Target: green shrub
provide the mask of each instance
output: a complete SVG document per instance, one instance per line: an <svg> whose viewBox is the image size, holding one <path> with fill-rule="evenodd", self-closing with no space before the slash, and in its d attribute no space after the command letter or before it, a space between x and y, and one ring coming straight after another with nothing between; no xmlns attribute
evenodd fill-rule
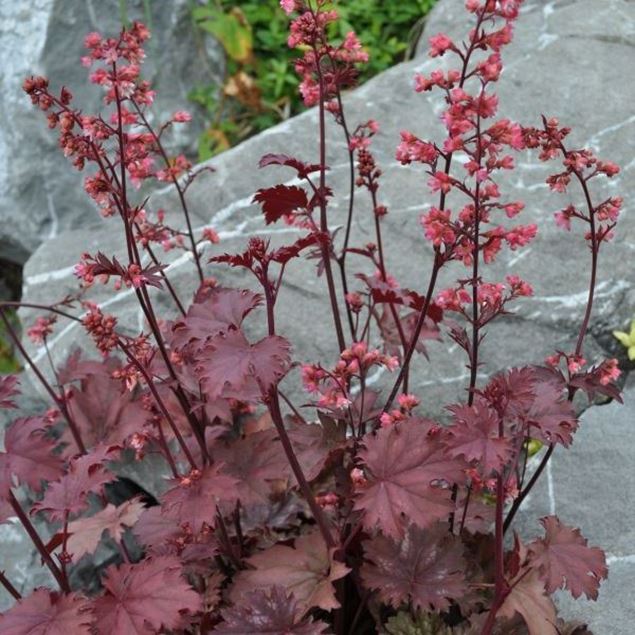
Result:
<svg viewBox="0 0 635 635"><path fill-rule="evenodd" d="M278 0L210 0L206 5L193 7L192 16L198 26L218 39L226 53L227 65L223 86L201 86L190 92L190 99L204 108L208 119L207 127L199 142L199 159L203 160L299 112L302 107L297 88L298 80L293 68L294 53L287 47L288 19L280 9ZM360 82L411 56L425 16L437 0L403 0L397 3L383 0L346 0L336 4L341 18L333 27L332 37L344 37L348 31L355 30L370 56L369 62L360 73Z"/></svg>

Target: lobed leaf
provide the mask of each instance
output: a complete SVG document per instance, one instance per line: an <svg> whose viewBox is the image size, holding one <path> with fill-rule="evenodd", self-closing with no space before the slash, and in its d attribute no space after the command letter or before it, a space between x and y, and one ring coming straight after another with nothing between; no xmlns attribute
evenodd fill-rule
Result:
<svg viewBox="0 0 635 635"><path fill-rule="evenodd" d="M546 533L544 538L533 542L528 546L533 566L537 566L540 577L544 582L549 593L553 593L558 588L567 588L576 599L584 593L588 599L597 599L601 580L606 578L608 574L604 552L596 547L589 547L587 541L581 534L580 530L563 525L557 516L548 516L541 519Z"/></svg>
<svg viewBox="0 0 635 635"><path fill-rule="evenodd" d="M429 422L413 417L362 438L365 448L358 453L358 460L364 464L367 474L367 486L358 493L355 502L355 509L363 511L363 525L370 531L378 528L389 537L402 538L409 523L424 528L449 515L453 508L451 493L453 483L462 483L465 479L463 470L464 463L449 456L441 441L439 432L430 428Z"/></svg>
<svg viewBox="0 0 635 635"><path fill-rule="evenodd" d="M94 632L92 626L94 618L90 601L75 593L65 595L42 588L38 588L30 595L21 599L10 609L5 613L0 615L0 632L6 635L88 635Z"/></svg>
<svg viewBox="0 0 635 635"><path fill-rule="evenodd" d="M450 607L450 601L463 597L468 589L464 571L466 567L461 540L450 533L446 522L434 525L428 529L422 529L412 525L408 529L403 540L395 540L379 535L364 543L364 552L366 561L361 570L362 580L368 588L377 590L381 600L397 609L403 604L411 603L415 609L427 610L431 608L441 611Z"/></svg>
<svg viewBox="0 0 635 635"><path fill-rule="evenodd" d="M184 626L185 613L195 613L201 609L201 598L189 585L183 577L181 564L175 556L148 558L137 564L124 563L118 567L110 565L104 574L103 583L106 593L95 601L96 625L100 632L116 635L147 635L151 632L159 632L165 629L174 629Z"/></svg>

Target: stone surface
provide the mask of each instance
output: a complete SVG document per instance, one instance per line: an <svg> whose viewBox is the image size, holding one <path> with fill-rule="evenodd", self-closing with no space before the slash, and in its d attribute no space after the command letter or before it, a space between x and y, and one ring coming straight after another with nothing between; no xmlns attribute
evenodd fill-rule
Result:
<svg viewBox="0 0 635 635"><path fill-rule="evenodd" d="M506 70L500 84L500 116L538 125L540 114L555 116L574 129L571 143L591 146L603 157L623 165L622 174L593 193L598 199L621 194L626 200L624 215L614 243L602 253L592 331L585 353L588 359L617 350L609 332L629 321L635 308L635 279L632 273L635 225L630 219L635 169L633 151L635 83L629 81L635 56L635 3L631 0L526 0L513 45L505 50ZM630 392L624 410L612 405L590 409L571 452L555 453L553 464L526 505L532 519L556 510L564 522L580 525L586 537L610 551L612 575L597 605L561 602L569 617L588 618L597 635L621 635L634 606L631 597L635 544L632 494L632 467L629 425L635 416L635 398ZM512 198L527 202L523 222L539 222L540 236L531 247L518 254L508 252L488 271L487 278L497 280L512 269L535 286L536 296L519 306L516 315L495 325L484 342L482 377L503 367L539 361L552 350L570 348L586 301L588 263L582 239L556 229L551 216L566 200L548 191L543 179L557 167L541 165L531 153L518 157L519 168L506 188ZM433 201L425 186L426 176L419 167L400 167L393 158L400 130L406 127L423 138L439 138L443 131L437 117L443 105L438 94L415 94L411 89L414 71L430 72L439 62L421 57L387 71L346 96L348 120L354 125L373 117L383 126L374 147L384 172L379 198L391 210L383 225L390 268L403 284L421 291L429 274L430 250L422 238L418 217ZM312 162L317 156L316 111L309 111L256 137L210 161L217 172L203 175L190 188L190 202L198 232L208 225L218 230L224 242L212 252L241 250L249 235L260 234L279 244L294 237L294 230L281 226L265 227L257 208L250 203L254 190L289 178L289 172L281 168L256 171L258 157L268 152L284 152ZM335 356L324 281L315 277L313 261L296 261L290 266L277 317L280 331L292 341L297 360L332 362ZM74 288L72 269L82 250L119 254L123 246L111 223L96 231L76 230L47 241L30 259L25 270L24 298L33 302L50 302ZM421 396L430 414L440 414L443 404L463 397L467 377L464 358L446 341L429 345L430 363L418 358L411 388ZM329 184L335 191L330 222L335 226L343 223L347 206L347 167L344 144L338 129L329 123ZM111 294L97 287L91 296L120 317L123 325L136 332L144 323L129 291ZM466 29L461 0L441 0L428 22L424 39L442 29L455 36ZM61 324L51 342L53 358L61 362L74 345L92 349L77 327ZM196 285L190 264L176 254L167 254L168 273L185 299ZM368 198L360 191L358 213L354 223L354 242L363 244L373 239ZM154 193L149 204L177 214L175 193L168 188ZM227 283L251 285L251 281L235 272L210 266L209 272ZM538 527L526 520L523 531L535 536ZM39 362L46 352L31 346L30 351ZM35 316L24 310L20 315L27 325ZM445 282L460 274L455 268Z"/></svg>
<svg viewBox="0 0 635 635"><path fill-rule="evenodd" d="M609 194L622 194L628 203L615 242L602 254L592 327L597 341L590 337L587 355L592 359L602 346L612 346L610 332L630 318L635 301L635 284L630 265L635 235L635 225L628 220L635 167L628 135L635 129L631 106L635 97L635 84L621 81L628 75L633 56L629 43L635 28L635 3L622 0L606 0L601 9L587 0L569 2L527 2L517 26L515 42L505 52L507 69L500 83L500 114L529 124L538 123L540 113L557 116L574 129L570 143L591 145L603 156L624 165L623 173L593 193L599 199ZM529 152L517 158L519 166L507 188L512 198L527 202L523 222L538 221L541 235L528 250L505 253L486 275L496 281L511 269L534 284L536 296L518 307L517 315L494 326L485 341L483 375L505 366L541 360L553 348L569 348L586 300L589 263L581 236L559 231L551 217L566 199L549 191L543 181L554 167L541 164ZM403 284L421 291L426 283L430 265L430 249L421 236L419 213L432 203L421 167L402 167L393 159L401 128L408 127L423 138L439 138L442 132L437 116L443 105L438 93L415 94L410 88L415 70L431 71L440 61L420 58L385 72L346 97L349 123L375 118L383 125L374 148L384 171L379 198L391 209L383 224L389 267ZM290 177L284 168L255 169L263 153L283 151L309 161L316 160L315 109L273 128L212 160L216 174L204 173L190 188L190 204L198 231L208 224L220 232L224 242L214 250L239 251L252 233L268 236L275 242L292 239L294 230L280 226L265 227L257 208L250 201L256 189ZM281 328L293 343L298 360L332 360L334 350L324 306L325 282L315 277L313 261L294 261L288 273L278 315ZM123 246L111 219L100 231L71 231L45 243L26 265L24 295L30 301L50 301L74 287L72 268L82 250L118 253ZM434 413L442 404L462 396L467 374L463 357L448 341L430 345L430 364L418 358L413 388L420 391ZM347 165L341 131L329 122L329 184L335 191L330 219L333 225L343 224L347 203ZM462 1L442 0L428 22L424 39L439 30L463 33ZM130 291L113 294L96 288L93 297L118 313L131 328L138 329L141 322ZM374 239L368 197L360 190L358 212L353 224L355 244ZM189 262L173 255L170 274L186 298L195 282ZM54 358L63 359L71 346L84 342L75 326L69 324L53 338ZM170 188L153 193L151 205L176 212L175 194ZM236 273L210 266L209 271L223 279L239 280ZM439 286L461 274L455 267L444 274ZM615 84L621 86L620 99L606 99ZM41 360L45 351L37 350L34 355ZM505 336L505 349L497 344ZM25 323L33 317L24 311Z"/></svg>
<svg viewBox="0 0 635 635"><path fill-rule="evenodd" d="M24 78L31 74L44 74L50 78L52 87L68 86L76 97L75 105L90 113L99 107L101 91L87 82L87 70L78 62L84 53L83 38L88 32L96 30L110 35L118 33L121 27L120 1L116 0L89 0L78 2L63 0L35 0L28 2L0 0L0 117L5 124L0 130L0 229L0 255L2 259L23 263L40 243L68 229L99 224L99 216L83 192L81 186L82 175L77 174L61 161L55 135L51 134L41 113L35 110L21 88ZM142 20L151 25L153 36L146 47L148 58L144 74L155 84L160 95L152 112L162 119L178 108L188 107L187 94L195 85L216 81L223 63L221 51L212 39L194 32L187 0L164 3L146 3L141 0L126 0L127 18ZM196 155L197 126L192 127L172 142L172 147Z"/></svg>

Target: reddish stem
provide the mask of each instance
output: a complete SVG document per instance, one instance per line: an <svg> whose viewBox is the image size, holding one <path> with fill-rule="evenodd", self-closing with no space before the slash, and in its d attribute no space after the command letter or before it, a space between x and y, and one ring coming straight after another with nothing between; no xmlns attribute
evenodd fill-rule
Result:
<svg viewBox="0 0 635 635"><path fill-rule="evenodd" d="M9 491L8 501L13 509L40 555L42 559L53 575L64 593L70 593L70 588L63 574L50 555L35 528L28 517L25 513L12 491Z"/></svg>
<svg viewBox="0 0 635 635"><path fill-rule="evenodd" d="M65 400L62 396L58 395L42 373L35 362L31 359L5 314L3 309L0 306L0 317L4 323L8 333L25 361L32 370L46 391L50 396L65 418L68 424L76 444L81 454L86 454L86 449L81 437L79 429L67 408Z"/></svg>
<svg viewBox="0 0 635 635"><path fill-rule="evenodd" d="M188 234L190 241L192 253L194 258L200 282L203 282L204 276L191 221L190 215L183 189L180 184L177 177L173 175L172 180L177 191L186 222ZM167 168L170 169L170 162L166 152L158 136L152 127L151 127L142 111L134 100L131 101L146 127L152 136L156 144L158 150Z"/></svg>
<svg viewBox="0 0 635 635"><path fill-rule="evenodd" d="M15 600L20 600L22 597L18 590L15 587L8 579L3 571L0 571L0 583L8 592Z"/></svg>
<svg viewBox="0 0 635 635"><path fill-rule="evenodd" d="M319 153L320 172L319 189L320 215L320 229L324 236L328 235L328 222L326 196L326 134L324 101L325 97L325 89L324 80L320 65L320 56L316 45L313 45L316 63L316 70L319 82ZM332 270L331 263L331 244L330 240L322 246L322 257L333 318L340 352L346 348Z"/></svg>

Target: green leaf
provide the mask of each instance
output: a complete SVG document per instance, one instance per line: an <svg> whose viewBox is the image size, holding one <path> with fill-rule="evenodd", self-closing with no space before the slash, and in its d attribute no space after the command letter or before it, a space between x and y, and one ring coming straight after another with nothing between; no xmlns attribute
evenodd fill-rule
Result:
<svg viewBox="0 0 635 635"><path fill-rule="evenodd" d="M215 36L220 42L228 56L235 61L243 63L249 60L252 55L253 47L253 40L251 28L245 17L244 13L238 8L232 9L228 14L208 7L202 7L203 11L194 11L195 19L199 20L201 16L205 16L198 23L201 28Z"/></svg>

